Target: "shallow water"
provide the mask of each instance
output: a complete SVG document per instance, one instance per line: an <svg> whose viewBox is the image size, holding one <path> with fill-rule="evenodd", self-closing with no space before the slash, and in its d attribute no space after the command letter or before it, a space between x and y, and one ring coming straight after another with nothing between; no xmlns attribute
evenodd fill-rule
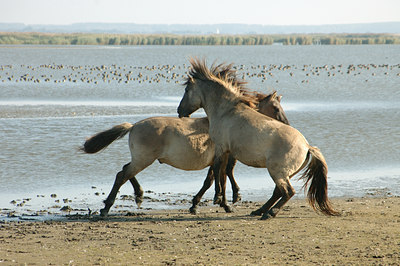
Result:
<svg viewBox="0 0 400 266"><path fill-rule="evenodd" d="M400 46L280 46L198 47L194 46L176 47L160 46L126 47L0 46L0 208L26 212L50 208L56 213L65 204L75 208L96 210L102 207L102 201L110 190L116 173L130 160L127 138L117 141L104 151L94 155L79 154L76 150L88 136L126 121L133 123L147 117L159 115L176 116L176 108L183 93L183 81L186 74L189 56L207 57L208 62L233 62L238 71L249 83L250 88L269 93L274 89L283 95L282 104L292 125L301 131L311 144L319 147L327 159L329 170L329 195L334 196L362 196L371 194L400 195ZM189 199L201 186L207 170L186 172L156 162L136 177L151 197L163 200L172 198ZM245 201L268 199L274 185L265 170L252 168L239 164L234 170ZM142 208L168 208L175 205L159 201L144 201ZM133 194L130 185L124 185L120 194ZM295 189L299 192L302 184L294 180ZM210 189L205 198L213 197ZM132 208L131 202L122 205ZM201 117L205 113L200 111L196 115ZM15 207L25 200L24 206Z"/></svg>

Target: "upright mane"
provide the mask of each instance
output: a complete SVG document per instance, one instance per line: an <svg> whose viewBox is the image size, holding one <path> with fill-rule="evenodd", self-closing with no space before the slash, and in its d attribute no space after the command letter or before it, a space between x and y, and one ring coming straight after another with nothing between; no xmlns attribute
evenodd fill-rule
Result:
<svg viewBox="0 0 400 266"><path fill-rule="evenodd" d="M210 68L208 68L205 59L201 60L196 58L190 58L191 67L186 82L183 84L185 85L189 84L193 79L197 79L205 81L211 81L216 82L225 87L229 89L238 97L239 101L255 109L259 102L259 98L256 93L250 90L245 86L247 82L237 78L236 72L233 68L233 64L218 64L213 63Z"/></svg>

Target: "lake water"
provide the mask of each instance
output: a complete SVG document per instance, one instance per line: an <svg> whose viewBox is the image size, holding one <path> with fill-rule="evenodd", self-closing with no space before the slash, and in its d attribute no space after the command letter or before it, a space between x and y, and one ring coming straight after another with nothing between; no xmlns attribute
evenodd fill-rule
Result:
<svg viewBox="0 0 400 266"><path fill-rule="evenodd" d="M311 144L320 148L327 159L329 170L329 196L334 197L353 197L374 194L400 196L400 46L180 46L105 47L98 46L0 46L0 200L1 216L11 211L18 213L28 213L51 208L56 213L64 204L75 208L97 210L103 206L102 201L109 193L116 173L130 160L127 137L114 143L101 153L92 155L82 154L76 151L88 136L126 121L132 123L151 116L177 116L176 109L184 90L182 83L188 69L188 59L192 56L205 57L209 63L218 62L234 63L240 76L247 80L251 89L267 92L275 90L283 96L282 103L291 124L302 132ZM157 162L136 176L150 197L161 199L160 201L144 201L142 208L167 208L171 206L162 202L180 198L190 199L201 186L208 170L185 172ZM266 170L248 167L239 163L234 171L244 200L266 200L271 195L274 185ZM120 199L116 204L134 211L137 207ZM132 187L128 183L121 188L120 195L133 193ZM293 181L299 197L303 197L301 182ZM211 189L204 198L209 199L214 195ZM198 111L195 115L202 116L204 112Z"/></svg>

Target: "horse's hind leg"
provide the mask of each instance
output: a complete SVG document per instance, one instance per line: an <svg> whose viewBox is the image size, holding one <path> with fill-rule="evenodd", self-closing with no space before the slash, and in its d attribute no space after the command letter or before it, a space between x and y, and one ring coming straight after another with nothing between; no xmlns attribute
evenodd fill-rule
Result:
<svg viewBox="0 0 400 266"><path fill-rule="evenodd" d="M101 216L105 216L108 214L109 210L114 203L115 201L116 196L120 188L126 181L130 179L128 176L128 168L130 167L130 163L124 165L122 171L118 172L114 183L112 189L107 198L104 202L105 203L105 207L99 211Z"/></svg>
<svg viewBox="0 0 400 266"><path fill-rule="evenodd" d="M144 192L142 188L139 183L135 177L134 177L130 179L129 179L134 189L135 197L135 201L138 207L139 209L140 207L140 206L143 201L143 196Z"/></svg>
<svg viewBox="0 0 400 266"><path fill-rule="evenodd" d="M114 203L115 201L116 196L120 188L128 179L125 177L126 175L125 173L127 168L129 167L130 163L124 165L122 171L118 172L114 183L112 189L107 198L104 202L105 203L105 207L99 211L101 216L105 216L108 214L109 210Z"/></svg>
<svg viewBox="0 0 400 266"><path fill-rule="evenodd" d="M210 167L205 180L204 181L203 185L199 192L195 195L192 201L192 207L189 209L190 213L195 214L197 213L197 206L205 192L210 188L214 180L214 176L213 172L212 167Z"/></svg>
<svg viewBox="0 0 400 266"><path fill-rule="evenodd" d="M127 163L129 164L124 165L123 170L117 173L116 178L111 191L107 198L104 202L105 203L105 207L99 211L101 216L105 216L108 214L109 210L114 203L115 201L116 196L121 186L129 180L131 179L144 168L137 168L131 163Z"/></svg>
<svg viewBox="0 0 400 266"><path fill-rule="evenodd" d="M262 207L252 212L251 213L250 215L256 216L260 216L268 211L276 202L280 197L281 199L281 193L277 186L275 186L275 188L271 197Z"/></svg>
<svg viewBox="0 0 400 266"><path fill-rule="evenodd" d="M222 183L220 184L221 186L222 200L220 204L221 208L222 206L226 212L229 213L233 212L233 210L231 206L229 206L227 201L226 194L226 183L227 177L226 179L226 174L223 174L221 177L220 182Z"/></svg>
<svg viewBox="0 0 400 266"><path fill-rule="evenodd" d="M241 200L241 196L239 192L240 189L238 185L235 180L233 173L233 169L237 161L231 156L229 156L228 161L228 163L226 169L226 173L230 180L232 188L233 195L232 202L233 204Z"/></svg>
<svg viewBox="0 0 400 266"><path fill-rule="evenodd" d="M278 179L271 175L274 180L275 183L282 196L280 200L271 208L262 215L261 220L264 220L272 218L276 216L281 209L289 200L295 194L295 190L294 189L291 185L288 177L286 178L280 178Z"/></svg>

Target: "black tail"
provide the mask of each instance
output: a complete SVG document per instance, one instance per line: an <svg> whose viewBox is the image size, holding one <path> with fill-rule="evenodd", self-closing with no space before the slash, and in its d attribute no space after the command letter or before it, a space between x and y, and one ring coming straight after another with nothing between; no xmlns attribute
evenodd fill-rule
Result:
<svg viewBox="0 0 400 266"><path fill-rule="evenodd" d="M86 140L86 141L80 149L81 150L86 153L95 153L105 148L109 145L114 141L123 137L130 131L133 126L132 124L128 123L125 123L115 126L108 130L98 133Z"/></svg>
<svg viewBox="0 0 400 266"><path fill-rule="evenodd" d="M339 213L334 210L328 198L328 191L327 176L328 168L324 157L318 148L310 146L309 153L307 156L307 159L311 153L311 160L300 178L305 180L304 187L306 191L309 181L311 181L307 194L309 203L313 208L314 210L318 210L327 215L339 215Z"/></svg>

